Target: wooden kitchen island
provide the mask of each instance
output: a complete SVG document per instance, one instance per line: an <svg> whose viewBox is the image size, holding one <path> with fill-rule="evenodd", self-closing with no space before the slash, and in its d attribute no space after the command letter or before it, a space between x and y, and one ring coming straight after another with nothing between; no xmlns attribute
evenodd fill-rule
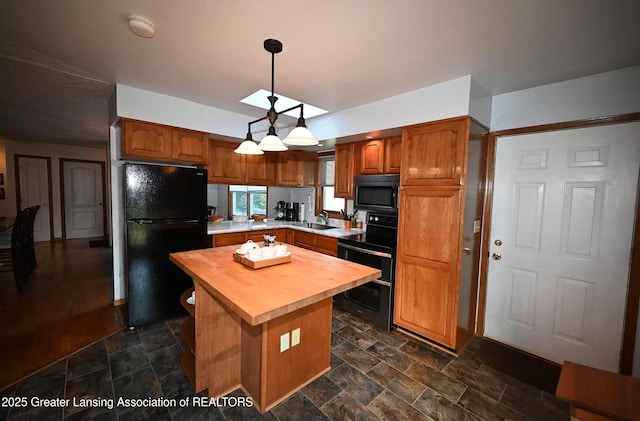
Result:
<svg viewBox="0 0 640 421"><path fill-rule="evenodd" d="M330 369L330 355L332 308L332 296L375 279L381 275L380 270L290 245L292 262L255 270L233 260L233 254L238 245L169 254L170 259L193 278L196 300L194 316L195 324L195 335L193 339L194 373L188 374L197 392L207 389L209 397L220 397L240 387L251 397L258 410L265 412ZM294 337L299 328L299 343L281 352L281 341ZM194 323L188 319L185 325Z"/></svg>

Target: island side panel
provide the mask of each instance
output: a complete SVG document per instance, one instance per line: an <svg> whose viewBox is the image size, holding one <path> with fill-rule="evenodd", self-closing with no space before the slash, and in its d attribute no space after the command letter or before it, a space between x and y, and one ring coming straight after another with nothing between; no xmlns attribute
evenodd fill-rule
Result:
<svg viewBox="0 0 640 421"><path fill-rule="evenodd" d="M207 389L209 397L220 397L238 388L240 384L241 344L241 320L239 316L220 303L213 297L196 281L195 286L196 297L195 312L196 356L196 391Z"/></svg>
<svg viewBox="0 0 640 421"><path fill-rule="evenodd" d="M242 388L246 394L254 399L256 404L261 401L261 395L263 391L262 382L263 376L261 372L262 367L263 343L263 330L265 326L264 324L253 326L242 319L241 325L242 329L242 345L241 368L241 378Z"/></svg>
<svg viewBox="0 0 640 421"><path fill-rule="evenodd" d="M262 399L259 406L262 412L268 410L309 383L329 370L330 366L331 333L332 311L332 298L328 298L265 323L267 327L262 331L266 338L266 352L263 356L264 390L262 390ZM296 328L300 328L300 343L280 353L280 336L288 332L291 340L291 333Z"/></svg>

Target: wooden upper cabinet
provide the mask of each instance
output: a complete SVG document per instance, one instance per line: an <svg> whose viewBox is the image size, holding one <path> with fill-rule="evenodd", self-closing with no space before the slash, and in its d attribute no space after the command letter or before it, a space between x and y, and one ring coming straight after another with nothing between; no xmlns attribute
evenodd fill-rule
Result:
<svg viewBox="0 0 640 421"><path fill-rule="evenodd" d="M401 180L401 185L426 185L451 186L463 184L466 167L466 160L469 132L469 117L462 117L439 122L410 126L403 129L402 141Z"/></svg>
<svg viewBox="0 0 640 421"><path fill-rule="evenodd" d="M349 198L353 197L354 157L354 143L347 143L345 144L337 144L335 150L335 167L334 190L334 197Z"/></svg>
<svg viewBox="0 0 640 421"><path fill-rule="evenodd" d="M237 143L210 139L209 144L208 179L209 183L228 184L246 184L247 179L246 162L246 155L238 154L233 151L239 146Z"/></svg>
<svg viewBox="0 0 640 421"><path fill-rule="evenodd" d="M384 173L384 155L385 149L384 140L380 139L363 142L360 151L360 165L359 170L360 174L380 174Z"/></svg>
<svg viewBox="0 0 640 421"><path fill-rule="evenodd" d="M267 152L262 155L247 155L247 183L251 185L275 185L277 180L276 181L277 152Z"/></svg>
<svg viewBox="0 0 640 421"><path fill-rule="evenodd" d="M207 164L208 144L208 133L190 130L174 128L172 131L172 159L178 161L189 162L199 164Z"/></svg>
<svg viewBox="0 0 640 421"><path fill-rule="evenodd" d="M400 173L402 153L402 136L397 137L389 138L385 139L384 166L384 173Z"/></svg>
<svg viewBox="0 0 640 421"><path fill-rule="evenodd" d="M315 185L315 178L317 159L317 154L299 150L290 150L278 153L277 185L282 186L289 186L294 187Z"/></svg>
<svg viewBox="0 0 640 421"><path fill-rule="evenodd" d="M196 164L205 164L207 160L208 133L172 127L159 124L134 120L122 119L123 134L123 156L127 158L139 158Z"/></svg>
<svg viewBox="0 0 640 421"><path fill-rule="evenodd" d="M167 160L172 159L172 154L171 131L167 126L134 120L130 120L122 119L123 133L123 154L125 157L142 158L147 158L159 160Z"/></svg>

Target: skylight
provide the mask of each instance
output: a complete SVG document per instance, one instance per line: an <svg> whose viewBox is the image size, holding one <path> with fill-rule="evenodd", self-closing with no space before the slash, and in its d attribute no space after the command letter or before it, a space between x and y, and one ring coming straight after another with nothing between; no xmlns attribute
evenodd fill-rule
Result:
<svg viewBox="0 0 640 421"><path fill-rule="evenodd" d="M268 100L268 96L272 93L263 89L261 89L240 100L240 102L268 110L271 106ZM275 93L273 94L279 98L276 104L276 110L283 110L297 105L301 103L300 101L286 97L286 96ZM327 113L329 111L304 103L304 116L306 119ZM299 118L300 112L297 108L291 111L283 114L296 118Z"/></svg>

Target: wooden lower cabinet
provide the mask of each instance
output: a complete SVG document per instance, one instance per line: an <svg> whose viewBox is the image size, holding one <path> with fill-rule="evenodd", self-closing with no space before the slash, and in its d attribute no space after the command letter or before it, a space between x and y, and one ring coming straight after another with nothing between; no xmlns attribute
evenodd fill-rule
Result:
<svg viewBox="0 0 640 421"><path fill-rule="evenodd" d="M241 244L246 242L247 232L238 232L234 233L214 234L213 237L213 247L218 247L230 245L235 244Z"/></svg>
<svg viewBox="0 0 640 421"><path fill-rule="evenodd" d="M337 257L337 238L320 235L315 235L315 241L313 250L321 253Z"/></svg>
<svg viewBox="0 0 640 421"><path fill-rule="evenodd" d="M276 242L287 242L286 237L286 230L281 228L279 229L268 229L264 230L252 231L247 232L247 240L251 240L254 242L263 244L264 239L264 234L276 235Z"/></svg>
<svg viewBox="0 0 640 421"><path fill-rule="evenodd" d="M460 231L461 219L461 189L435 189L414 187L401 189L399 237L397 255L394 312L394 322L400 327L455 350L458 318L458 288L459 282L461 239Z"/></svg>
<svg viewBox="0 0 640 421"><path fill-rule="evenodd" d="M321 235L303 231L298 231L294 230L294 239L293 244L296 246L332 256L337 257L337 238Z"/></svg>
<svg viewBox="0 0 640 421"><path fill-rule="evenodd" d="M213 247L218 247L236 244L242 244L249 240L262 245L264 239L263 234L271 234L276 235L276 242L287 242L286 229L279 228L277 229L270 229L246 231L230 233L214 234L213 237Z"/></svg>
<svg viewBox="0 0 640 421"><path fill-rule="evenodd" d="M294 240L293 244L299 247L311 250L313 250L315 241L315 234L309 232L299 231L294 231Z"/></svg>
<svg viewBox="0 0 640 421"><path fill-rule="evenodd" d="M232 233L213 234L213 247L218 247L236 244L242 244L249 240L258 243L262 246L264 239L263 234L272 234L276 235L276 242L283 242L295 245L299 247L315 251L332 256L337 256L337 238L311 233L313 232L300 231L293 229L280 228L276 229L255 230Z"/></svg>

